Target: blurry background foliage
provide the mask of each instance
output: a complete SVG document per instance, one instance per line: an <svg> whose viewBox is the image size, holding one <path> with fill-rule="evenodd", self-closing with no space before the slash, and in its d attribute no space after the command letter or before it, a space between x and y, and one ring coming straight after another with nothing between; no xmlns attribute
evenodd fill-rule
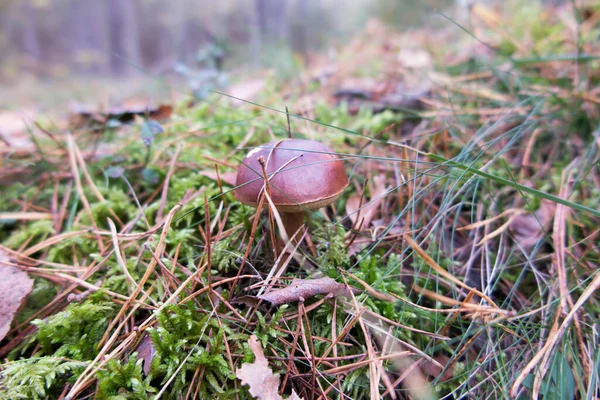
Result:
<svg viewBox="0 0 600 400"><path fill-rule="evenodd" d="M67 79L75 75L112 76L139 75L143 72L155 75L174 71L178 64L192 66L198 62L206 46L217 44L224 51L223 66L229 68L236 66L273 66L285 59L296 56L301 57L313 51L341 42L363 28L369 18L376 17L396 27L406 29L419 24L435 9L447 7L453 0L352 0L228 0L212 1L180 0L169 2L154 0L117 0L95 1L67 0L0 0L0 76L0 82L8 84L24 76Z"/></svg>

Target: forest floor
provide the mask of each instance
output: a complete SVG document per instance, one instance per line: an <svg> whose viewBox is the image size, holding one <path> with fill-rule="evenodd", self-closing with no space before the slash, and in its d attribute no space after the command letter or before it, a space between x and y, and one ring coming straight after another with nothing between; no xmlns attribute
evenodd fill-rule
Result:
<svg viewBox="0 0 600 400"><path fill-rule="evenodd" d="M600 3L574 9L571 3L558 7L523 6L506 16L479 4L472 7L468 25L460 26L440 15L444 28L396 32L374 21L334 55L315 55L300 70L264 73L228 86L218 73L200 84L191 76L189 90L160 105L141 97L72 109L68 118L51 118L32 111L25 120L5 112L0 121L0 399L299 398L404 399L521 398L574 399L600 396L600 248L600 67ZM343 160L351 183L334 204L309 214L297 245L290 241L284 253L277 248L279 213L271 207L258 211L235 200L236 170L247 152L264 143L290 136L324 142Z"/></svg>

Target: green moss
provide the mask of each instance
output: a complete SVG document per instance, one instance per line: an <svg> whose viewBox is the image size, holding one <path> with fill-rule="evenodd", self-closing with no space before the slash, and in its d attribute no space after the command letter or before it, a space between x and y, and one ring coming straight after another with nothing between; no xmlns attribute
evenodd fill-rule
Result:
<svg viewBox="0 0 600 400"><path fill-rule="evenodd" d="M42 241L50 235L55 233L53 223L51 220L38 220L27 224L5 240L3 244L7 247L14 249L18 248L27 242L31 245Z"/></svg>
<svg viewBox="0 0 600 400"><path fill-rule="evenodd" d="M237 335L227 324L223 319L221 324L210 314L200 313L188 306L167 305L157 316L158 325L154 328L148 330L156 352L155 356L151 364L150 377L162 386L179 370L175 378L171 383L170 398L177 398L186 388L194 372L199 366L203 366L206 379L200 384L200 393L206 395L210 393L231 394L231 380L235 379L226 357L227 350L224 342L225 338L232 341L247 340L246 336Z"/></svg>
<svg viewBox="0 0 600 400"><path fill-rule="evenodd" d="M97 398L109 400L145 400L151 398L158 390L149 384L149 379L145 379L143 375L141 364L143 360L138 360L136 352L126 361L112 359L107 362L103 370L99 371L98 376L98 385Z"/></svg>
<svg viewBox="0 0 600 400"><path fill-rule="evenodd" d="M65 310L54 315L45 320L36 320L32 322L39 328L34 338L38 343L41 349L41 354L50 355L84 361L93 359L97 353L97 347L107 328L110 320L115 315L115 308L112 303L100 302L96 303L92 299L79 304L71 304Z"/></svg>
<svg viewBox="0 0 600 400"><path fill-rule="evenodd" d="M0 384L0 399L13 400L19 399L30 400L53 398L57 398L63 390L63 385L68 381L72 383L74 377L83 371L85 367L84 363L53 357L34 357L9 363L2 365Z"/></svg>

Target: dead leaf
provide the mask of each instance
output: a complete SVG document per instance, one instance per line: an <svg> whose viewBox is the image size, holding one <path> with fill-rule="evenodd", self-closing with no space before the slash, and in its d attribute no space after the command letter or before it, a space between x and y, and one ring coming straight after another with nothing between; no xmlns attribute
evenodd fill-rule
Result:
<svg viewBox="0 0 600 400"><path fill-rule="evenodd" d="M454 364L449 364L450 359L446 356L442 355L434 356L434 359L439 365L428 359L423 359L421 366L421 370L427 375L433 378L438 378L440 382L444 382L449 380L453 378L454 374ZM444 366L446 367L441 367L440 365Z"/></svg>
<svg viewBox="0 0 600 400"><path fill-rule="evenodd" d="M245 305L249 307L255 307L259 305L260 301L255 296L243 295L232 299L231 303L234 304L240 304Z"/></svg>
<svg viewBox="0 0 600 400"><path fill-rule="evenodd" d="M415 48L405 47L400 50L397 55L397 59L404 67L416 69L421 70L427 70L432 69L433 65L433 59L429 52L423 49L419 48Z"/></svg>
<svg viewBox="0 0 600 400"><path fill-rule="evenodd" d="M35 114L30 111L24 110L19 112L7 111L0 111L0 149L6 147L13 151L16 149L23 150L27 152L31 152L35 151L35 147L32 141L28 125L35 118Z"/></svg>
<svg viewBox="0 0 600 400"><path fill-rule="evenodd" d="M485 5L477 3L473 5L471 9L471 13L480 19L486 24L491 27L496 27L499 25L503 24L503 20L501 15L497 12L491 8Z"/></svg>
<svg viewBox="0 0 600 400"><path fill-rule="evenodd" d="M153 344L151 337L147 334L145 334L138 346L136 350L138 353L138 361L139 359L143 360L143 371L146 376L149 374L151 365L152 362L156 353L156 350Z"/></svg>
<svg viewBox="0 0 600 400"><path fill-rule="evenodd" d="M163 104L157 105L146 98L138 97L132 97L118 104L103 109L99 106L83 104L75 104L71 107L71 111L69 117L69 124L74 129L78 129L83 127L90 122L94 122L104 124L111 120L117 120L121 122L125 122L133 120L137 116L146 117L151 120L155 120L159 121L168 119L171 115L173 110L172 106Z"/></svg>
<svg viewBox="0 0 600 400"><path fill-rule="evenodd" d="M231 186L235 188L236 184L237 172L219 172L219 176L222 183ZM206 170L204 171L199 171L199 174L207 177L217 182L217 175L216 171L212 170Z"/></svg>
<svg viewBox="0 0 600 400"><path fill-rule="evenodd" d="M283 397L278 394L278 390L280 382L279 375L274 374L269 367L259 340L255 335L251 335L248 344L255 356L255 360L253 364L245 363L236 371L236 377L241 380L242 384L249 386L249 391L251 395L259 400L283 400ZM302 400L292 389L292 395L287 399L292 400Z"/></svg>
<svg viewBox="0 0 600 400"><path fill-rule="evenodd" d="M326 277L315 279L294 279L289 286L281 289L276 289L258 297L261 299L269 302L274 305L278 305L298 301L303 301L311 297L322 294L331 295L335 297L343 296L350 297L350 292L346 285L338 283L331 278ZM359 293L358 289L351 289L355 294Z"/></svg>
<svg viewBox="0 0 600 400"><path fill-rule="evenodd" d="M230 85L229 94L238 99L231 99L232 105L239 106L246 103L241 100L251 101L262 91L265 86L265 79L253 79L255 80L244 81L231 86Z"/></svg>
<svg viewBox="0 0 600 400"><path fill-rule="evenodd" d="M33 287L33 280L28 277L27 273L17 268L5 265L9 262L9 256L0 249L0 341L4 338L9 331L12 321L19 310L24 304Z"/></svg>
<svg viewBox="0 0 600 400"><path fill-rule="evenodd" d="M516 241L525 249L533 247L539 240L541 240L554 215L556 204L548 200L542 200L540 207L534 213L518 215L513 220L508 227L512 232Z"/></svg>
<svg viewBox="0 0 600 400"><path fill-rule="evenodd" d="M362 226L363 229L368 229L372 220L376 213L388 190L385 184L386 180L384 176L379 175L373 178L374 186L369 199L363 199L363 203L359 211L360 199L360 195L355 195L349 198L346 204L346 212L349 218L351 219L353 226L356 226L357 218L360 218L359 225L363 219Z"/></svg>

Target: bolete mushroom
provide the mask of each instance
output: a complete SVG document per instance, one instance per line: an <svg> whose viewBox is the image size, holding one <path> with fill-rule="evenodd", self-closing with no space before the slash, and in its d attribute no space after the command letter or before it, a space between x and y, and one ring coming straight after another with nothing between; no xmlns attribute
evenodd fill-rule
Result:
<svg viewBox="0 0 600 400"><path fill-rule="evenodd" d="M235 196L241 202L256 208L266 187L264 177L263 164L268 178L269 194L273 203L280 215L287 234L291 238L302 225L306 212L324 207L335 201L349 184L348 178L342 161L328 146L312 140L290 139L283 139L264 144L251 150L247 155L238 169ZM265 207L269 204L265 201Z"/></svg>

